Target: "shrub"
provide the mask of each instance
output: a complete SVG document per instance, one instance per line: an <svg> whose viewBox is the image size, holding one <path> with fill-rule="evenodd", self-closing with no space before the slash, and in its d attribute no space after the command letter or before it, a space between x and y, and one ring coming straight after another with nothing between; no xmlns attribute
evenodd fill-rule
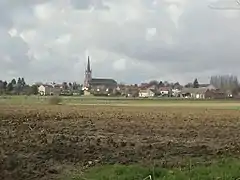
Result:
<svg viewBox="0 0 240 180"><path fill-rule="evenodd" d="M52 96L54 97L50 97L49 100L49 104L54 105L59 105L62 101L62 99L58 96Z"/></svg>

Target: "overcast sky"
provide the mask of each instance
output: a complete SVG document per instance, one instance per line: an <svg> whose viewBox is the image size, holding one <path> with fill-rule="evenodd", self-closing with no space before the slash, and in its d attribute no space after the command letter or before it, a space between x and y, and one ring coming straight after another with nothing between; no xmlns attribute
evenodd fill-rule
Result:
<svg viewBox="0 0 240 180"><path fill-rule="evenodd" d="M240 11L226 10L228 11L213 10L208 7L210 0L33 0L0 0L0 79L9 79L13 77L24 76L27 82L45 81L74 81L83 82L87 54L91 56L93 73L93 77L100 77L113 78L120 82L137 83L151 79L177 81L184 83L191 81L196 77L202 83L208 82L210 75L231 73L240 76ZM231 1L234 6L234 0Z"/></svg>

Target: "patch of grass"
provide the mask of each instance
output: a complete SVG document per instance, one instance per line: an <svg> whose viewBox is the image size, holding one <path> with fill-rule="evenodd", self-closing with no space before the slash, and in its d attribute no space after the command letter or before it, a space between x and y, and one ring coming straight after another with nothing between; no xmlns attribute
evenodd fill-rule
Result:
<svg viewBox="0 0 240 180"><path fill-rule="evenodd" d="M240 110L240 101L232 99L220 100L197 99L187 99L165 98L159 98L145 99L138 98L112 97L94 97L74 96L61 96L61 103L67 105L99 105L122 106L148 106L159 107L157 106L164 107L187 107L202 108L227 109L231 109ZM12 96L0 96L0 104L22 104L20 105L27 104L52 104L52 96Z"/></svg>
<svg viewBox="0 0 240 180"><path fill-rule="evenodd" d="M57 96L52 96L54 97L50 97L49 100L49 104L52 105L59 105L62 101L61 97Z"/></svg>
<svg viewBox="0 0 240 180"><path fill-rule="evenodd" d="M240 178L240 160L229 159L227 160L222 160L209 166L205 166L201 165L182 169L178 168L170 169L162 168L158 167L154 168L150 168L138 165L131 165L127 166L123 165L107 165L103 166L95 167L89 169L81 175L77 174L72 174L62 179L65 180L122 180L142 180L151 174L152 180L184 180L188 179L195 180L211 180L216 179L223 180L221 179L227 180L231 180L235 179Z"/></svg>

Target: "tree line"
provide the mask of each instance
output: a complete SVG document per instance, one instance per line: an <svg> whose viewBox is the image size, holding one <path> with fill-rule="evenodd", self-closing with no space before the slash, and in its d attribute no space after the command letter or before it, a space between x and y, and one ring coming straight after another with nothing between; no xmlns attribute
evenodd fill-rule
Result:
<svg viewBox="0 0 240 180"><path fill-rule="evenodd" d="M40 92L38 92L38 88L42 83L36 83L32 85L27 84L24 78L22 77L20 77L16 79L14 77L12 80L8 82L5 80L0 80L0 95L5 95L3 94L10 95L36 95ZM69 91L74 92L79 91L82 89L82 85L78 84L75 82L64 82L61 84L62 90L60 90L64 93L68 92ZM53 87L57 85L57 84L53 82L51 84Z"/></svg>
<svg viewBox="0 0 240 180"><path fill-rule="evenodd" d="M211 84L215 87L222 90L226 91L239 92L239 82L237 76L231 75L224 75L220 76L212 76L210 80L210 84Z"/></svg>
<svg viewBox="0 0 240 180"><path fill-rule="evenodd" d="M62 85L62 89L65 90L70 90L74 91L81 90L82 89L82 85L78 84L75 82L71 83L73 82L63 82ZM53 85L55 84L54 82Z"/></svg>
<svg viewBox="0 0 240 180"><path fill-rule="evenodd" d="M8 82L5 80L0 80L0 94L17 95L21 95L26 94L24 95L29 95L33 94L34 95L38 94L38 86L36 85L30 85L26 84L25 79L22 77L20 77L16 80L15 78Z"/></svg>

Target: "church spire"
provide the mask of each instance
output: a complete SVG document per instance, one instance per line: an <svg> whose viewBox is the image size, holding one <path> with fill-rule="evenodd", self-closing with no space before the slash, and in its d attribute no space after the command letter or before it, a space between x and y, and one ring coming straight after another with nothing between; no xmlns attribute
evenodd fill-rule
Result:
<svg viewBox="0 0 240 180"><path fill-rule="evenodd" d="M88 73L89 72L91 71L90 64L90 57L88 56L87 69Z"/></svg>
<svg viewBox="0 0 240 180"><path fill-rule="evenodd" d="M84 87L87 88L89 87L89 84L92 78L92 72L90 64L90 58L88 55L87 67L85 72Z"/></svg>

